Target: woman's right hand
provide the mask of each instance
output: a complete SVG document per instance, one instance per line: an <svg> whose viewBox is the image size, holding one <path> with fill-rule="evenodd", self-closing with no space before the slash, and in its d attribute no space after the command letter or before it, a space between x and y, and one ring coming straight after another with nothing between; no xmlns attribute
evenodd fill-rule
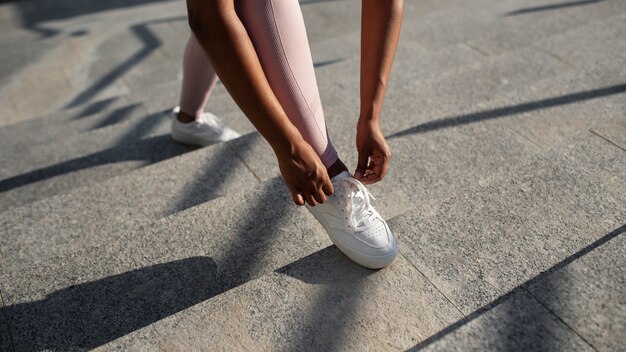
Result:
<svg viewBox="0 0 626 352"><path fill-rule="evenodd" d="M301 206L305 204L305 200L311 206L326 202L326 196L332 194L334 190L326 169L319 157L308 143L301 141L291 148L291 150L278 152L276 153L280 170L283 178L292 195L293 200L296 204Z"/></svg>

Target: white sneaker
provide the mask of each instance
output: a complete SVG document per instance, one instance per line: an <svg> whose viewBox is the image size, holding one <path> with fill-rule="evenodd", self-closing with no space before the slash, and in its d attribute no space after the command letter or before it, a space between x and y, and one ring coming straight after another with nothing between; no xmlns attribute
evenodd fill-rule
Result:
<svg viewBox="0 0 626 352"><path fill-rule="evenodd" d="M172 138L176 141L183 143L201 146L207 146L213 144L230 140L238 137L241 135L224 125L216 116L210 113L203 113L198 120L188 123L179 122L177 115L180 111L180 107L176 107L170 112L171 126L171 132Z"/></svg>
<svg viewBox="0 0 626 352"><path fill-rule="evenodd" d="M347 256L355 262L367 268L376 269L388 266L395 260L398 250L397 242L385 221L370 203L371 195L364 185L352 177L348 172L344 171L332 179L334 194L328 197L326 202L312 207L308 207L317 220L321 223L333 243Z"/></svg>

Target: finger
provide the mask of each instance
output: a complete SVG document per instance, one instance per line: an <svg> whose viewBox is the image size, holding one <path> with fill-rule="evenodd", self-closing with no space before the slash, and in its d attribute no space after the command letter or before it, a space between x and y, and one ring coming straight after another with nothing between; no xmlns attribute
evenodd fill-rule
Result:
<svg viewBox="0 0 626 352"><path fill-rule="evenodd" d="M359 151L358 163L353 177L358 180L362 178L366 171L368 163L369 155L368 153L360 152Z"/></svg>
<svg viewBox="0 0 626 352"><path fill-rule="evenodd" d="M386 175L389 169L390 163L391 160L386 158L385 158L382 163L381 168L380 178L382 181Z"/></svg>
<svg viewBox="0 0 626 352"><path fill-rule="evenodd" d="M334 192L334 188L332 184L333 183L329 181L331 180L329 180L325 182L322 187L322 191L327 195L329 196L333 194Z"/></svg>
<svg viewBox="0 0 626 352"><path fill-rule="evenodd" d="M326 196L321 188L318 188L316 192L315 193L315 200L320 204L322 204L326 202Z"/></svg>
<svg viewBox="0 0 626 352"><path fill-rule="evenodd" d="M372 184L377 182L381 180L380 176L373 173L368 173L370 174L367 174L359 181L366 185Z"/></svg>
<svg viewBox="0 0 626 352"><path fill-rule="evenodd" d="M309 194L305 195L305 200L306 198L307 202L310 206L314 206L317 205L317 202L312 194Z"/></svg>
<svg viewBox="0 0 626 352"><path fill-rule="evenodd" d="M372 169L372 173L376 175L376 178L374 182L377 182L383 179L384 176L388 167L386 167L386 160L382 157L377 157L371 165L370 165Z"/></svg>
<svg viewBox="0 0 626 352"><path fill-rule="evenodd" d="M292 198L295 204L299 206L303 206L305 204L304 199L300 191L294 187L293 187L290 185L288 185L288 188L292 196Z"/></svg>
<svg viewBox="0 0 626 352"><path fill-rule="evenodd" d="M365 175L361 180L362 183L367 184L372 184L377 182L381 180L383 178L381 177L382 171L382 165L379 160L372 159L369 165Z"/></svg>
<svg viewBox="0 0 626 352"><path fill-rule="evenodd" d="M301 194L299 193L292 193L292 197L295 204L299 206L303 206L305 203L303 198Z"/></svg>

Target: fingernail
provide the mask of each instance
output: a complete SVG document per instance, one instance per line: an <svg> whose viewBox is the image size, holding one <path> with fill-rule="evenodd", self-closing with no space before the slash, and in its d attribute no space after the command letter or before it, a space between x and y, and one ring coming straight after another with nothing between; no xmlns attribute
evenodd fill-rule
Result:
<svg viewBox="0 0 626 352"><path fill-rule="evenodd" d="M361 179L363 175L362 174L361 172L356 172L354 176L355 179Z"/></svg>

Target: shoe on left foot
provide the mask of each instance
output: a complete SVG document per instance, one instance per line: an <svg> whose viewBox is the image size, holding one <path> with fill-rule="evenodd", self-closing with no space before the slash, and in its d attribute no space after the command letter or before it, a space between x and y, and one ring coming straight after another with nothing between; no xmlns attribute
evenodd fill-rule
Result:
<svg viewBox="0 0 626 352"><path fill-rule="evenodd" d="M362 183L352 177L348 172L344 171L331 179L334 189L333 195L327 197L326 203L308 207L314 216L322 225L328 234L332 242L347 256L359 265L373 269L379 269L392 264L398 254L398 248L396 240L382 216L374 209L370 202L373 198L369 192Z"/></svg>
<svg viewBox="0 0 626 352"><path fill-rule="evenodd" d="M205 146L238 138L240 134L226 126L214 115L206 112L202 114L198 120L187 123L184 123L178 120L179 107L175 107L170 113L171 125L171 135L174 140L182 143L200 146Z"/></svg>

